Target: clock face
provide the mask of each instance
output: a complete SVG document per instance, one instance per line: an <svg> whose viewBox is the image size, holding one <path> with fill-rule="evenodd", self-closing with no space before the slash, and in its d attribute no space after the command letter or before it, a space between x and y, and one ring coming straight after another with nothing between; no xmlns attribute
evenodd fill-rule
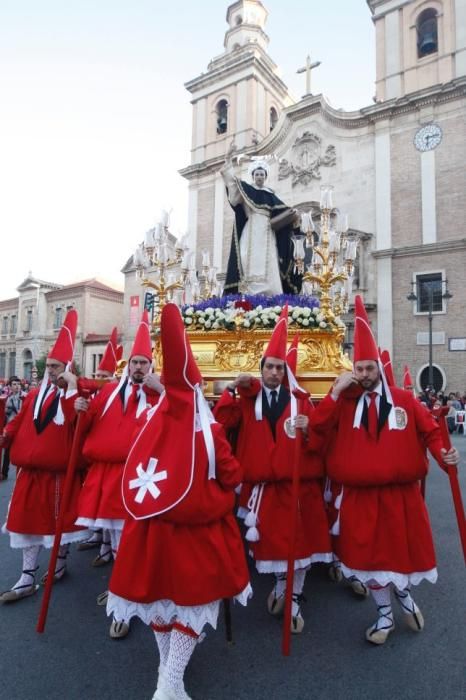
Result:
<svg viewBox="0 0 466 700"><path fill-rule="evenodd" d="M417 131L414 138L414 144L417 149L422 152L435 149L440 143L442 139L442 129L436 124L428 124Z"/></svg>

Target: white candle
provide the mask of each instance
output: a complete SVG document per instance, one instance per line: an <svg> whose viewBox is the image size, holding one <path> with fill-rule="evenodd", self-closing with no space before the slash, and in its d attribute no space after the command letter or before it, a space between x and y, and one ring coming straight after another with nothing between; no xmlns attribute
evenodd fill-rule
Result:
<svg viewBox="0 0 466 700"><path fill-rule="evenodd" d="M305 255L304 246L304 241L303 237L299 236L292 236L292 240L294 248L294 256L295 260L304 260Z"/></svg>
<svg viewBox="0 0 466 700"><path fill-rule="evenodd" d="M209 267L210 263L210 254L208 250L204 249L203 251L202 249L202 267Z"/></svg>
<svg viewBox="0 0 466 700"><path fill-rule="evenodd" d="M332 200L332 194L333 186L321 186L321 198L320 203L321 209L332 209L333 205Z"/></svg>
<svg viewBox="0 0 466 700"><path fill-rule="evenodd" d="M158 259L160 263L164 264L168 262L168 253L166 244L161 244L159 248L158 255Z"/></svg>
<svg viewBox="0 0 466 700"><path fill-rule="evenodd" d="M143 259L144 261L143 254L141 249L141 245L139 245L134 252L133 261L136 266L139 267L143 265Z"/></svg>
<svg viewBox="0 0 466 700"><path fill-rule="evenodd" d="M161 212L160 219L160 223L164 228L168 228L169 224L169 214L166 210L162 210Z"/></svg>
<svg viewBox="0 0 466 700"><path fill-rule="evenodd" d="M185 250L183 254L181 265L181 269L185 270L189 269L190 259L192 254L189 250Z"/></svg>
<svg viewBox="0 0 466 700"><path fill-rule="evenodd" d="M155 230L151 229L146 232L144 242L145 246L151 248L154 246L154 231Z"/></svg>

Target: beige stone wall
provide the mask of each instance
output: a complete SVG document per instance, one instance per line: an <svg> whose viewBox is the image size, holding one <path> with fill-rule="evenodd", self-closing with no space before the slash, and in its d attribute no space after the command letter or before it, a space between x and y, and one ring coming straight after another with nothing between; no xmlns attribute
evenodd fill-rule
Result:
<svg viewBox="0 0 466 700"><path fill-rule="evenodd" d="M200 187L198 193L198 209L196 258L198 270L200 268L201 262L201 249L206 248L212 251L213 245L213 227L215 199L215 187L213 177L209 180L206 180Z"/></svg>
<svg viewBox="0 0 466 700"><path fill-rule="evenodd" d="M464 224L466 216L466 100L462 99L454 114L442 116L437 120L443 131L442 141L435 153L436 163L436 183L437 205L438 240L443 241L461 238L465 238Z"/></svg>
<svg viewBox="0 0 466 700"><path fill-rule="evenodd" d="M391 195L392 217L392 247L400 247L420 244L422 240L421 187L421 176L420 153L414 148L413 137L416 130L416 125L405 122L403 129L391 134L390 152L391 158Z"/></svg>
<svg viewBox="0 0 466 700"><path fill-rule="evenodd" d="M411 282L414 272L420 273L424 271L445 270L449 288L454 297L447 304L447 313L433 315L433 332L445 331L445 345L433 345L433 363L441 366L446 373L448 390L466 390L466 352L449 352L448 347L448 337L466 337L466 317L465 312L466 296L464 282L464 271L466 267L466 248L458 251L395 258L393 262L393 306L394 328L394 365L397 378L400 382L404 364L409 364L414 378L422 366L428 364L428 345L416 345L417 332L428 332L428 319L426 314L418 315L413 313L413 305L405 298L411 290Z"/></svg>
<svg viewBox="0 0 466 700"><path fill-rule="evenodd" d="M121 329L123 317L123 299L119 302L104 298L91 293L88 300L88 311L86 329L86 333L106 334L110 335L112 329L115 325Z"/></svg>

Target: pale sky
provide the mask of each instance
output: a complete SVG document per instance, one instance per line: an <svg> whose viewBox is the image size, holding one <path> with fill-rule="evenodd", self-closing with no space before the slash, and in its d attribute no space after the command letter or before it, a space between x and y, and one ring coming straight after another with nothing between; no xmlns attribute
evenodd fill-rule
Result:
<svg viewBox="0 0 466 700"><path fill-rule="evenodd" d="M177 1L145 0L0 0L0 208L1 256L0 299L16 296L16 288L30 271L39 278L64 284L96 276L122 288L124 278L119 271L147 230L155 224L160 209L173 209L171 231L177 235L187 231L187 183L176 171L190 163L191 131L191 104L183 83L206 71L210 59L222 53L228 0ZM366 0L263 0L269 14L266 30L270 38L269 54L281 69L281 76L297 99L304 93L304 76L295 75L309 53L323 64L312 74L312 93L323 93L334 107L352 110L372 104L375 75L375 36Z"/></svg>

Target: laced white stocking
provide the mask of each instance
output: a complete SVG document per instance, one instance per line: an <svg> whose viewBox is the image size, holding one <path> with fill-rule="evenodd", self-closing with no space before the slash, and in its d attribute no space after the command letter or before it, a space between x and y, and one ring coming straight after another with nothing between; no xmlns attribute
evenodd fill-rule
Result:
<svg viewBox="0 0 466 700"><path fill-rule="evenodd" d="M114 560L116 558L120 541L121 537L121 530L111 529L108 530L108 531L110 535L111 547Z"/></svg>
<svg viewBox="0 0 466 700"><path fill-rule="evenodd" d="M278 574L275 574L276 579L275 586L275 597L278 598L284 595L285 594L286 584L286 573L282 573Z"/></svg>
<svg viewBox="0 0 466 700"><path fill-rule="evenodd" d="M299 614L300 610L300 603L305 580L306 573L306 569L298 569L294 571L293 588L292 613L293 618Z"/></svg>
<svg viewBox="0 0 466 700"><path fill-rule="evenodd" d="M394 623L391 602L390 585L382 587L378 586L374 581L369 582L369 589L376 604L379 617L373 628L378 630L393 626Z"/></svg>
<svg viewBox="0 0 466 700"><path fill-rule="evenodd" d="M170 649L170 641L171 631L164 632L153 629L154 633L159 652L160 662L159 673L164 670L165 666L166 666ZM157 616L154 620L154 624L160 627L166 626L167 624L162 618Z"/></svg>
<svg viewBox="0 0 466 700"><path fill-rule="evenodd" d="M164 673L164 680L169 687L174 690L175 694L181 699L187 696L184 689L183 679L186 668L198 642L198 636L194 637L183 633L174 628L170 634L170 647L167 662Z"/></svg>
<svg viewBox="0 0 466 700"><path fill-rule="evenodd" d="M13 587L13 589L33 585L34 581L34 575L29 573L24 573L26 571L34 572L36 570L39 554L42 548L41 545L34 545L23 548L23 573Z"/></svg>
<svg viewBox="0 0 466 700"><path fill-rule="evenodd" d="M407 614L419 613L420 611L410 593L410 588L408 587L402 590L395 587L394 590L395 595L404 613Z"/></svg>

